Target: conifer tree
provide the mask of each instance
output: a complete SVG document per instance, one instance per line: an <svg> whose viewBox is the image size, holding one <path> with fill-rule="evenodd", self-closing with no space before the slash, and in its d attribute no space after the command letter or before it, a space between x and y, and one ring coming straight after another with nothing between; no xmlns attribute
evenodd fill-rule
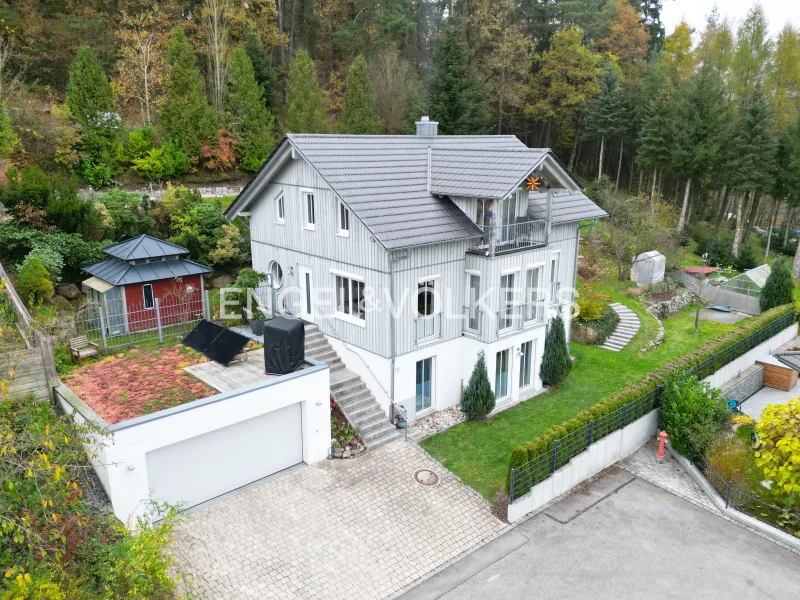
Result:
<svg viewBox="0 0 800 600"><path fill-rule="evenodd" d="M263 43L257 32L251 30L248 34L245 41L245 49L253 67L255 78L262 90L264 102L267 109L274 114L277 103L276 101L277 91L277 73L272 64L272 60L271 55Z"/></svg>
<svg viewBox="0 0 800 600"><path fill-rule="evenodd" d="M205 141L215 137L217 128L216 116L205 93L202 76L196 65L196 56L182 28L175 28L171 33L166 52L168 71L165 86L165 99L160 112L161 125L168 137L179 140L182 150L191 157L198 157Z"/></svg>
<svg viewBox="0 0 800 600"><path fill-rule="evenodd" d="M462 411L468 419L479 419L489 414L495 408L495 395L491 388L486 367L484 351L480 351L478 355L478 359L473 369L469 382L462 395Z"/></svg>
<svg viewBox="0 0 800 600"><path fill-rule="evenodd" d="M429 105L432 120L439 122L439 133L453 135L486 134L491 128L486 102L476 73L470 64L468 55L460 39L458 20L454 19L453 23L448 25L444 36L440 41L435 54L435 75L431 87Z"/></svg>
<svg viewBox="0 0 800 600"><path fill-rule="evenodd" d="M626 108L624 95L619 85L619 77L613 64L608 64L600 80L601 94L589 102L586 130L587 135L601 138L598 172L597 179L602 178L606 144L608 138L617 134L623 130L625 125Z"/></svg>
<svg viewBox="0 0 800 600"><path fill-rule="evenodd" d="M112 90L102 66L91 48L82 45L71 65L66 97L66 103L74 119L82 128L79 147L81 152L84 176L90 183L101 185L108 183L112 172L118 161L121 150L121 122L113 107L113 97ZM98 168L102 170L102 175L98 175Z"/></svg>
<svg viewBox="0 0 800 600"><path fill-rule="evenodd" d="M760 308L762 312L778 306L791 303L793 299L794 282L792 273L789 268L787 263L781 258L773 261L771 265L771 272L761 292L759 299Z"/></svg>
<svg viewBox="0 0 800 600"><path fill-rule="evenodd" d="M286 131L294 133L328 133L330 129L322 93L318 83L316 68L313 61L307 52L302 49L298 49L291 61L289 66L286 89Z"/></svg>
<svg viewBox="0 0 800 600"><path fill-rule="evenodd" d="M6 158L14 149L19 141L13 129L4 103L0 102L0 158Z"/></svg>
<svg viewBox="0 0 800 600"><path fill-rule="evenodd" d="M540 377L545 385L556 385L565 379L571 370L572 364L567 347L564 323L560 315L551 320L545 340L545 344L540 372Z"/></svg>
<svg viewBox="0 0 800 600"><path fill-rule="evenodd" d="M226 106L228 125L237 142L236 151L242 169L249 171L257 171L266 160L276 143L274 132L274 119L267 109L263 100L263 91L256 80L252 64L245 49L240 47L233 52L230 63L226 94Z"/></svg>
<svg viewBox="0 0 800 600"><path fill-rule="evenodd" d="M352 63L347 74L345 91L343 99L342 118L342 132L350 134L368 134L372 135L381 133L381 121L376 111L375 104L376 97L372 86L366 61L363 55L359 55Z"/></svg>

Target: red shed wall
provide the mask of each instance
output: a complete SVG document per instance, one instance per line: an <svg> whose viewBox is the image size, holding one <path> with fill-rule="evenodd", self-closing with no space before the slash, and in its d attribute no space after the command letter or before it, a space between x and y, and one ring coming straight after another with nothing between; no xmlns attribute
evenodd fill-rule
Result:
<svg viewBox="0 0 800 600"><path fill-rule="evenodd" d="M126 285L125 292L128 326L128 331L136 331L153 328L157 326L155 307L151 309L145 309L144 302L143 287L148 284L152 285L154 298L159 299L162 326L171 325L197 319L202 313L203 304L202 297L203 284L201 275L183 277L178 281L173 279ZM186 294L185 289L190 286L195 290L190 294Z"/></svg>

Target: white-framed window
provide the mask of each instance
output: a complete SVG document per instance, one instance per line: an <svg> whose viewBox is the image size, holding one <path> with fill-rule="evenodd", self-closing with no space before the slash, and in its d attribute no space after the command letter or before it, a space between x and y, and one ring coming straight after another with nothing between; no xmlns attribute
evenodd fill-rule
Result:
<svg viewBox="0 0 800 600"><path fill-rule="evenodd" d="M467 329L474 331L478 331L480 324L479 308L478 304L480 296L480 273L474 272L467 272Z"/></svg>
<svg viewBox="0 0 800 600"><path fill-rule="evenodd" d="M535 267L531 267L526 270L523 303L523 318L525 322L535 321L542 313L540 306L542 303L542 295L540 288L542 277L541 273L542 267L539 266Z"/></svg>
<svg viewBox="0 0 800 600"><path fill-rule="evenodd" d="M521 343L520 350L520 361L519 384L519 388L522 389L530 387L532 383L532 365L534 345L534 340Z"/></svg>
<svg viewBox="0 0 800 600"><path fill-rule="evenodd" d="M359 320L365 322L364 293L365 282L342 275L335 275L336 303L336 311L337 315Z"/></svg>
<svg viewBox="0 0 800 600"><path fill-rule="evenodd" d="M338 235L346 237L350 235L350 212L343 202L339 201L338 206Z"/></svg>
<svg viewBox="0 0 800 600"><path fill-rule="evenodd" d="M145 309L154 309L154 297L152 284L144 284L142 287L144 306Z"/></svg>
<svg viewBox="0 0 800 600"><path fill-rule="evenodd" d="M284 196L285 195L281 194L275 198L276 218L276 222L281 224L285 224L285 203Z"/></svg>
<svg viewBox="0 0 800 600"><path fill-rule="evenodd" d="M304 223L304 227L311 230L315 229L316 223L316 219L315 196L313 192L307 190L302 192L303 201Z"/></svg>
<svg viewBox="0 0 800 600"><path fill-rule="evenodd" d="M559 301L558 297L560 285L558 278L558 274L559 254L554 254L551 259L550 282L550 303L555 305Z"/></svg>
<svg viewBox="0 0 800 600"><path fill-rule="evenodd" d="M512 272L501 275L500 292L501 295L500 300L499 329L506 329L512 326L514 322L515 274L516 273Z"/></svg>
<svg viewBox="0 0 800 600"><path fill-rule="evenodd" d="M497 400L507 399L510 392L509 388L510 368L509 362L510 350L507 349L496 352L495 395Z"/></svg>
<svg viewBox="0 0 800 600"><path fill-rule="evenodd" d="M429 409L433 406L432 401L434 358L430 357L416 362L415 408L418 413Z"/></svg>

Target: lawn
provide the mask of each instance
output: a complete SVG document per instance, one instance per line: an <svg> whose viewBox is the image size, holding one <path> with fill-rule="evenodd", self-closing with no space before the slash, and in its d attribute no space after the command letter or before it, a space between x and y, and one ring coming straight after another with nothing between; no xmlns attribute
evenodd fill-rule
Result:
<svg viewBox="0 0 800 600"><path fill-rule="evenodd" d="M598 347L571 343L571 350L575 359L574 368L565 382L557 388L503 412L485 422L469 421L421 441L422 447L465 482L491 501L504 485L509 455L513 448L531 440L551 426L561 423L629 383L645 376L662 365L715 339L737 326L701 321L699 333L694 332L694 306L687 307L680 313L664 321L666 340L664 344L644 354L639 350L658 334L658 323L644 308L638 300L628 297L624 292L632 284L605 278L602 288L613 300L630 307L639 317L643 325L630 344L618 354Z"/></svg>
<svg viewBox="0 0 800 600"><path fill-rule="evenodd" d="M138 348L106 357L77 369L63 378L66 385L103 418L109 425L216 394L215 390L186 372L183 367L208 361L202 354L180 344L175 346Z"/></svg>

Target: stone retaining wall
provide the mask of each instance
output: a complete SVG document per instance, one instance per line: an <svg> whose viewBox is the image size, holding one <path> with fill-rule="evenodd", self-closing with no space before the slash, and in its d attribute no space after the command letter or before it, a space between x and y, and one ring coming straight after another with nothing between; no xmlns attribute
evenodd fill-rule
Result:
<svg viewBox="0 0 800 600"><path fill-rule="evenodd" d="M740 402L745 400L761 389L764 385L764 366L755 364L744 371L738 376L722 385L720 388L724 397L734 399Z"/></svg>

